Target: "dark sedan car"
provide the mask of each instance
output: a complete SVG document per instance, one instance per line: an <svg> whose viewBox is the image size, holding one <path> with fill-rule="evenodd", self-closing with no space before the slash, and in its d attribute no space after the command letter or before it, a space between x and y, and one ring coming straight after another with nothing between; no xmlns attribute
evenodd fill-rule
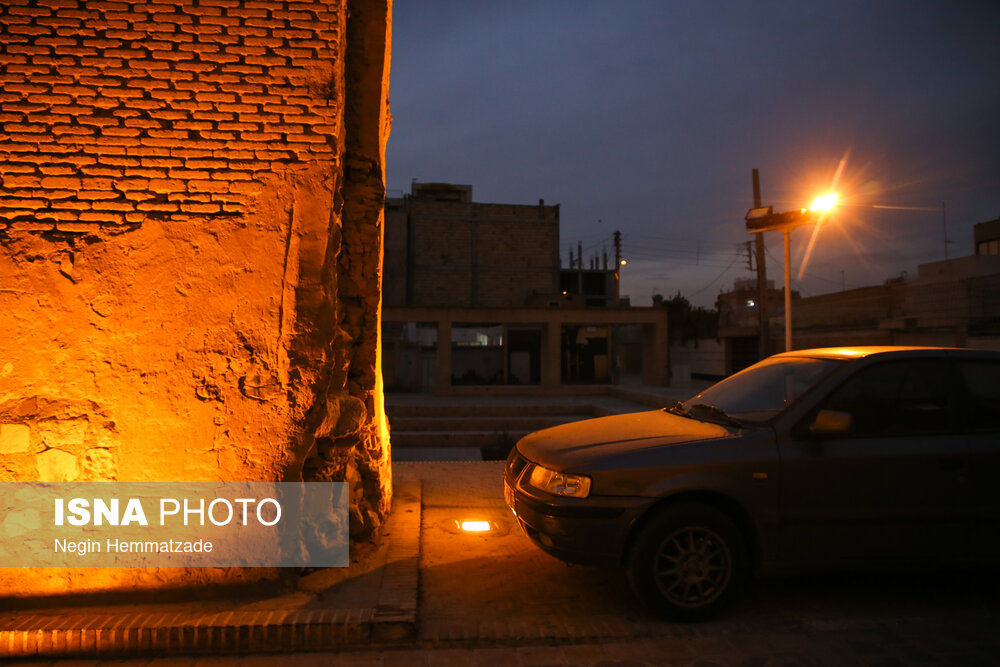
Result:
<svg viewBox="0 0 1000 667"><path fill-rule="evenodd" d="M511 452L504 472L505 498L524 531L539 547L564 561L625 568L636 597L671 618L692 621L717 615L751 573L766 575L814 570L982 564L1000 562L1000 353L940 348L856 347L796 351L773 356L732 376L684 402L662 410L593 419L542 430L522 438Z"/></svg>

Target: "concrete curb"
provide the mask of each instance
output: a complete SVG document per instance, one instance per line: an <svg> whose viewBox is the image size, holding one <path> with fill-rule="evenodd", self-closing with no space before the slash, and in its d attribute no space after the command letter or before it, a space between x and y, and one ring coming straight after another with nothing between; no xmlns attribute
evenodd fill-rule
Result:
<svg viewBox="0 0 1000 667"><path fill-rule="evenodd" d="M419 576L421 501L420 480L400 480L394 491L393 508L385 528L389 542L381 567L382 575L375 608L353 609L304 609L218 612L209 614L154 613L63 614L24 613L10 619L0 627L0 658L30 658L139 655L226 654L260 652L328 651L377 644L410 643L417 638L417 607Z"/></svg>

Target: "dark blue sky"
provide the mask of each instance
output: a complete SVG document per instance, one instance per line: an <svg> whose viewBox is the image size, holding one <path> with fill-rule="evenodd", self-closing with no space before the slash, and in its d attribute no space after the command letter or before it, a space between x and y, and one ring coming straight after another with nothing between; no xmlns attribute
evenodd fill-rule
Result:
<svg viewBox="0 0 1000 667"><path fill-rule="evenodd" d="M803 207L828 188L843 161L838 187L844 205L818 239L804 275L794 286L806 296L882 282L905 271L914 278L918 263L945 257L941 202L945 202L949 257L972 254L972 224L1000 216L1000 2L713 2L545 0L395 0L390 101L394 121L387 153L388 188L408 191L411 180L472 183L475 201L561 204L562 257L582 241L586 254L610 250L613 230L621 229L626 259L621 285L635 305L649 305L651 294L681 294L709 307L720 290L751 274L737 246L749 240L742 218L752 203L751 169L760 168L764 203L781 210ZM781 284L781 237L769 233L768 276ZM793 233L793 270L798 273L811 231Z"/></svg>

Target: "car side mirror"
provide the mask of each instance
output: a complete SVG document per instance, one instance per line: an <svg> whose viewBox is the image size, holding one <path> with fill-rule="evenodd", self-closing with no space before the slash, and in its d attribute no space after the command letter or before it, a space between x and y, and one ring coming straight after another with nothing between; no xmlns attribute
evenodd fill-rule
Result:
<svg viewBox="0 0 1000 667"><path fill-rule="evenodd" d="M829 436L846 434L851 432L853 428L853 418L851 413L832 410L821 410L817 415L814 421L809 427L809 434L813 436Z"/></svg>

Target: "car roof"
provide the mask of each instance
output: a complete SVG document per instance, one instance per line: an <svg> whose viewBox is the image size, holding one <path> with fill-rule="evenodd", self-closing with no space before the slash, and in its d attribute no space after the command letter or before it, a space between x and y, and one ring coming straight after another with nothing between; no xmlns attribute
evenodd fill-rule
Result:
<svg viewBox="0 0 1000 667"><path fill-rule="evenodd" d="M774 357L805 357L839 359L849 360L862 358L874 355L884 355L893 356L900 355L927 356L936 356L944 352L946 356L979 356L1000 358L1000 352L996 351L976 350L961 348L909 346L847 346L843 347L819 348L799 350L795 350L778 354Z"/></svg>

